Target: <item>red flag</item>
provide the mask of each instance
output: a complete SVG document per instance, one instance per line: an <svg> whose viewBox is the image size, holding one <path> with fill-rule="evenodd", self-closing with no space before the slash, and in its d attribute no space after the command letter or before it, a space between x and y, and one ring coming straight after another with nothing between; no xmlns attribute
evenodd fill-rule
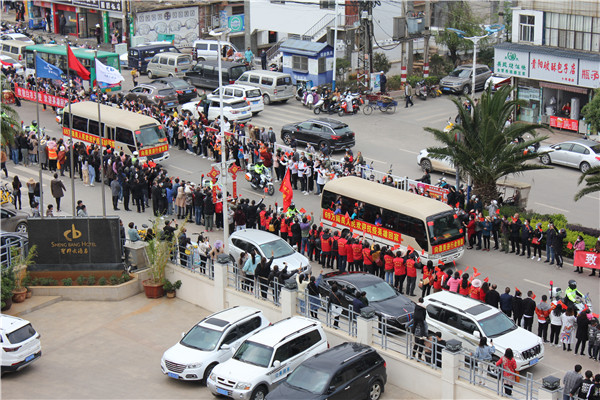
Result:
<svg viewBox="0 0 600 400"><path fill-rule="evenodd" d="M515 292L519 291L519 292L521 291L517 288L519 287L515 287Z"/></svg>
<svg viewBox="0 0 600 400"><path fill-rule="evenodd" d="M489 278L487 276L485 279L484 277L484 282L489 282Z"/></svg>
<svg viewBox="0 0 600 400"><path fill-rule="evenodd" d="M71 46L66 45L68 58L69 68L76 72L78 76L79 76L84 80L90 80L90 73L80 62L74 55L70 47Z"/></svg>
<svg viewBox="0 0 600 400"><path fill-rule="evenodd" d="M532 295L532 299L535 300L536 296L533 292Z"/></svg>
<svg viewBox="0 0 600 400"><path fill-rule="evenodd" d="M302 208L299 210L301 214L302 212L303 214L307 212L306 211L304 208Z"/></svg>
<svg viewBox="0 0 600 400"><path fill-rule="evenodd" d="M320 226L321 227L323 227L323 223L321 221Z"/></svg>
<svg viewBox="0 0 600 400"><path fill-rule="evenodd" d="M496 214L500 215L498 214L500 214L500 210L498 208L496 211Z"/></svg>
<svg viewBox="0 0 600 400"><path fill-rule="evenodd" d="M334 221L332 224L332 227L336 227L337 225Z"/></svg>
<svg viewBox="0 0 600 400"><path fill-rule="evenodd" d="M292 201L293 197L293 191L290 179L290 171L291 170L287 169L283 180L279 189L279 190L283 195L283 212L287 211Z"/></svg>
<svg viewBox="0 0 600 400"><path fill-rule="evenodd" d="M568 249L572 249L573 247L572 243L570 242L568 242L567 247Z"/></svg>

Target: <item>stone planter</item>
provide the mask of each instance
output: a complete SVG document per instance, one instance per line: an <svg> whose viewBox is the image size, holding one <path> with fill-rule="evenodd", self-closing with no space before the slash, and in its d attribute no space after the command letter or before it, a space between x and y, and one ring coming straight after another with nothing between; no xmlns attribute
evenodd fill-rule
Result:
<svg viewBox="0 0 600 400"><path fill-rule="evenodd" d="M14 289L13 292L13 297L12 299L14 303L21 303L25 301L27 293L27 289L26 288L22 288L20 289Z"/></svg>
<svg viewBox="0 0 600 400"><path fill-rule="evenodd" d="M145 294L147 298L158 298L163 297L164 293L163 287L163 283L155 283L150 279L149 279L142 282L144 289Z"/></svg>
<svg viewBox="0 0 600 400"><path fill-rule="evenodd" d="M29 289L27 289L26 298L28 299L32 297L32 291Z"/></svg>

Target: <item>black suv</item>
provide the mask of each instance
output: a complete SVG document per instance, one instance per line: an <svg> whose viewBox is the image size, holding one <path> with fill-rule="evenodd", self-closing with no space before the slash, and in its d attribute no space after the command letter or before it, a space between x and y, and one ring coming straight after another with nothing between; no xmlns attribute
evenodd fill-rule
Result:
<svg viewBox="0 0 600 400"><path fill-rule="evenodd" d="M286 380L265 398L269 399L310 400L325 399L336 400L341 399L346 400L361 399L378 400L384 391L384 387L387 379L386 364L383 358L372 348L363 344L346 342L314 356L304 361L288 376Z"/></svg>
<svg viewBox="0 0 600 400"><path fill-rule="evenodd" d="M415 303L407 297L399 293L391 286L382 279L372 274L361 272L340 272L338 271L324 274L319 287L320 294L324 297L331 297L331 286L336 283L343 296L339 299L345 309L352 305L357 293L364 291L369 302L369 306L373 308L377 317L380 321L385 322L393 328L407 329L412 322L415 307Z"/></svg>
<svg viewBox="0 0 600 400"><path fill-rule="evenodd" d="M318 118L283 126L281 132L281 138L286 145L291 145L294 139L298 143L307 144L309 143L315 145L318 151L322 143L325 143L331 151L346 149L355 145L355 134L346 124L336 120L328 118Z"/></svg>
<svg viewBox="0 0 600 400"><path fill-rule="evenodd" d="M178 100L181 105L188 102L197 97L197 89L186 81L180 78L168 77L156 79L151 82L153 84L158 83L166 85L174 89L177 94Z"/></svg>

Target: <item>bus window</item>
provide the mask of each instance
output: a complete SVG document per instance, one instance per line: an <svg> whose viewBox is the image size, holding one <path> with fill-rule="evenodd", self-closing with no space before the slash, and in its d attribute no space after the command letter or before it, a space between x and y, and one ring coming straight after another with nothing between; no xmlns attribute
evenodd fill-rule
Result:
<svg viewBox="0 0 600 400"><path fill-rule="evenodd" d="M73 116L73 121L72 125L73 129L79 131L83 132L87 132L88 119L77 116Z"/></svg>
<svg viewBox="0 0 600 400"><path fill-rule="evenodd" d="M98 121L89 120L88 133L95 135L99 135L98 130Z"/></svg>
<svg viewBox="0 0 600 400"><path fill-rule="evenodd" d="M133 134L130 130L125 129L118 127L116 129L116 136L115 140L124 143L128 145L134 145Z"/></svg>
<svg viewBox="0 0 600 400"><path fill-rule="evenodd" d="M106 137L110 140L114 140L115 129L111 127L108 127L106 130Z"/></svg>
<svg viewBox="0 0 600 400"><path fill-rule="evenodd" d="M34 69L34 55L32 51L27 51L25 55L25 59L26 65L27 68Z"/></svg>
<svg viewBox="0 0 600 400"><path fill-rule="evenodd" d="M154 145L159 143L161 139L165 138L163 130L159 129L159 125L148 125L140 128L139 134L137 134L136 138L140 146L149 146Z"/></svg>

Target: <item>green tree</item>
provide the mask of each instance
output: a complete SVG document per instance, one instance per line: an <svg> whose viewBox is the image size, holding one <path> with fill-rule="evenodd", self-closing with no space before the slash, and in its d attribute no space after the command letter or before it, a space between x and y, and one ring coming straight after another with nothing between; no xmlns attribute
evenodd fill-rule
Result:
<svg viewBox="0 0 600 400"><path fill-rule="evenodd" d="M1 135L1 147L13 143L15 137L20 131L19 117L15 110L7 104L2 104L0 115L1 121L0 129ZM1 79L1 85L2 90L9 89L9 85L6 83L4 75L0 75Z"/></svg>
<svg viewBox="0 0 600 400"><path fill-rule="evenodd" d="M596 89L593 99L587 104L582 108L581 113L584 117L586 122L590 123L591 129L594 134L600 133L600 89Z"/></svg>
<svg viewBox="0 0 600 400"><path fill-rule="evenodd" d="M474 36L481 35L483 31L480 25L481 21L473 15L469 2L465 1L448 2L447 22L445 28L454 28L465 32L469 36ZM446 30L442 30L436 37L436 43L445 45L448 49L450 58L456 67L459 58L458 51L468 51L474 47L471 41L461 38L454 32ZM480 41L480 45L484 45L485 39Z"/></svg>
<svg viewBox="0 0 600 400"><path fill-rule="evenodd" d="M380 52L376 52L373 56L373 68L375 72L379 72L382 71L386 73L390 70L391 66L390 62L385 54Z"/></svg>
<svg viewBox="0 0 600 400"><path fill-rule="evenodd" d="M584 196L590 194L594 192L600 192L600 167L593 167L581 175L577 183L580 184L585 180L586 183L584 188L577 192L574 198L576 202Z"/></svg>
<svg viewBox="0 0 600 400"><path fill-rule="evenodd" d="M479 103L475 105L473 114L456 98L452 99L456 106L461 123L455 125L451 131L447 133L435 128L424 128L429 132L443 145L439 147L431 147L427 149L432 158L442 159L448 156L465 173L471 177L475 191L485 203L498 197L496 182L501 178L510 174L518 174L525 171L548 168L538 163L527 162L536 160L538 154L527 151L528 147L547 138L537 135L536 130L545 126L541 125L518 122L507 125L506 123L517 105L524 105L523 100L510 100L509 97L513 89L506 85L493 94L490 88L483 92ZM530 134L534 138L515 144L515 139L521 138L526 134Z"/></svg>

